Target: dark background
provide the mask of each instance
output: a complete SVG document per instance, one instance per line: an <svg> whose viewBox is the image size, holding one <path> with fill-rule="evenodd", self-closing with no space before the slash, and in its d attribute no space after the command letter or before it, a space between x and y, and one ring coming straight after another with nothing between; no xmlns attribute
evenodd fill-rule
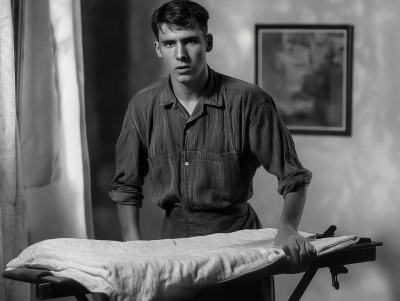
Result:
<svg viewBox="0 0 400 301"><path fill-rule="evenodd" d="M162 62L158 60L153 45L155 39L150 26L150 17L154 9L159 5L157 1L112 1L100 0L96 1L82 0L81 5L85 75L85 97L87 132L90 160L93 215L96 239L121 240L121 233L119 227L115 204L108 196L115 169L115 148L129 100L140 90L161 78ZM150 202L146 196L141 213L142 239L158 239L160 231L153 228L160 228L163 212ZM142 14L135 14L135 18L130 17L135 10ZM148 196L148 189L145 183L144 192ZM151 228L142 224L150 224Z"/></svg>

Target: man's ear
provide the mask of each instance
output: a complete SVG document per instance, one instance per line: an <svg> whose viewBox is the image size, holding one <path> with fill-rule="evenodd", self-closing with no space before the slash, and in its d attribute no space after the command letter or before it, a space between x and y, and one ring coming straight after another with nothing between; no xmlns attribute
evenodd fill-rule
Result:
<svg viewBox="0 0 400 301"><path fill-rule="evenodd" d="M158 57L161 58L163 57L161 52L160 49L159 42L157 41L155 42L154 43L154 47Z"/></svg>
<svg viewBox="0 0 400 301"><path fill-rule="evenodd" d="M211 34L207 34L206 39L206 52L210 52L212 50L213 46L213 36Z"/></svg>

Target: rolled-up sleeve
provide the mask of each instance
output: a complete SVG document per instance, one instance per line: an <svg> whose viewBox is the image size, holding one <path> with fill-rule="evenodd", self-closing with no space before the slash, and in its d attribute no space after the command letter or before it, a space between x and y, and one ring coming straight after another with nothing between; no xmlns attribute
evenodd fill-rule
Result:
<svg viewBox="0 0 400 301"><path fill-rule="evenodd" d="M299 186L309 185L313 174L307 169L303 167L298 158L293 140L289 131L280 118L278 114L272 99L266 93L265 97L268 99L255 111L250 123L250 146L252 151L257 157L263 167L270 173L275 175L278 179L278 193L284 196L288 193L295 190Z"/></svg>
<svg viewBox="0 0 400 301"><path fill-rule="evenodd" d="M128 110L123 123L122 130L118 139L116 147L116 173L112 183L112 189L109 194L111 198L115 203L120 204L131 205L141 207L144 196L142 187L144 183L144 178L148 172L147 155L147 149L143 142L135 125L130 116L129 109Z"/></svg>

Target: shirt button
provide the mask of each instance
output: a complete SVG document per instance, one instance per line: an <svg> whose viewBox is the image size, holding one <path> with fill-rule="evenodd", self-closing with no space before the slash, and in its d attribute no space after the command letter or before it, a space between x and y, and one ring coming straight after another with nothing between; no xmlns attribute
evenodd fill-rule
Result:
<svg viewBox="0 0 400 301"><path fill-rule="evenodd" d="M186 167L188 164L189 166L189 162L185 162Z"/></svg>
<svg viewBox="0 0 400 301"><path fill-rule="evenodd" d="M188 135L190 133L190 129L189 128L186 132Z"/></svg>

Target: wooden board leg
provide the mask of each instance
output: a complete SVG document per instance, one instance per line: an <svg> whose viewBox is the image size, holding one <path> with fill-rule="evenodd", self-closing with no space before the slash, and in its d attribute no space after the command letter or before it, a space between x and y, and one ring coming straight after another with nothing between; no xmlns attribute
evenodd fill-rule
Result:
<svg viewBox="0 0 400 301"><path fill-rule="evenodd" d="M302 296L310 283L318 270L318 268L311 267L310 269L306 271L299 283L293 292L289 299L289 301L299 301Z"/></svg>

